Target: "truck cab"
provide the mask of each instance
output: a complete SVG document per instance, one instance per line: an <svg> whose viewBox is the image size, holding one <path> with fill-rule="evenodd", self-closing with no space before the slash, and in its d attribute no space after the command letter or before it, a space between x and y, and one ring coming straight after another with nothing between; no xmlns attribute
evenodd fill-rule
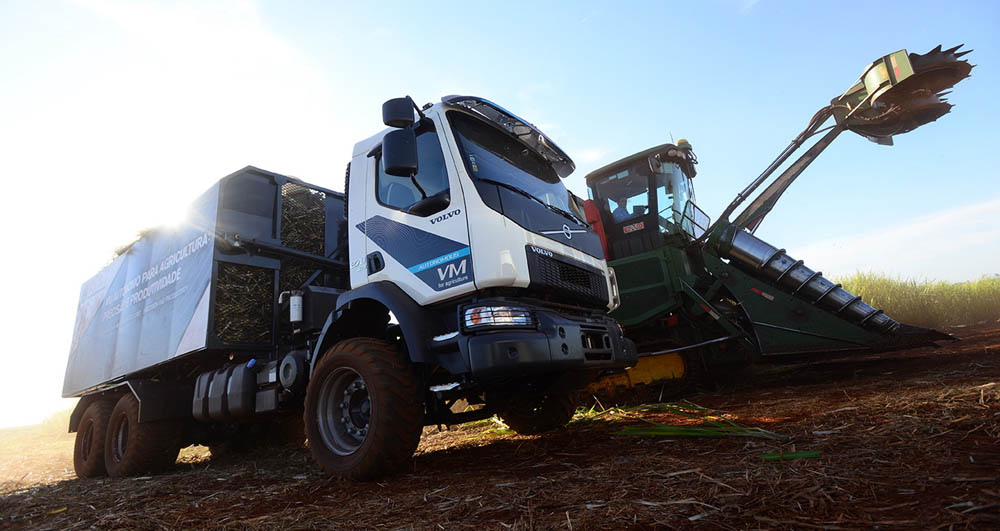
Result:
<svg viewBox="0 0 1000 531"><path fill-rule="evenodd" d="M560 180L574 170L573 161L537 129L491 102L475 97L451 96L421 111L421 117L409 127L415 138L418 164L409 175L393 175L384 169L383 140L390 129L356 144L350 170L348 189L365 191L365 201L349 200L351 267L351 288L386 280L395 283L420 306L474 293L500 293L512 289L556 302L613 310L613 280L608 274L598 236L589 226L581 209Z"/></svg>

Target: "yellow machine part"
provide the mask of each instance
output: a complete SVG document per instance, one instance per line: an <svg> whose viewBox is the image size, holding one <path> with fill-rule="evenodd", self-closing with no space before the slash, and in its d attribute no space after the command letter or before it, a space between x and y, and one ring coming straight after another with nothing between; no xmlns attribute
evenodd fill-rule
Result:
<svg viewBox="0 0 1000 531"><path fill-rule="evenodd" d="M637 364L623 373L613 374L600 379L588 385L588 391L595 393L613 394L617 389L629 389L642 385L647 385L655 383L683 378L685 371L684 361L682 355L674 353L639 358Z"/></svg>

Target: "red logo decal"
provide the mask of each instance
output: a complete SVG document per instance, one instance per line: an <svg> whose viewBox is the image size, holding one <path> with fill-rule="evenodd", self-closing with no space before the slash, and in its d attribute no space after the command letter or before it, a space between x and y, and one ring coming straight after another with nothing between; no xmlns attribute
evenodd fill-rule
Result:
<svg viewBox="0 0 1000 531"><path fill-rule="evenodd" d="M627 234L644 228L644 222L640 222L634 224L628 225L623 227L623 233Z"/></svg>

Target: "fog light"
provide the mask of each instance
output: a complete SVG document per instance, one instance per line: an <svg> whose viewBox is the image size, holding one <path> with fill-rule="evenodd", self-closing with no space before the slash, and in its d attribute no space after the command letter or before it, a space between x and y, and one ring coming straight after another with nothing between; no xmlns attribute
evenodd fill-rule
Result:
<svg viewBox="0 0 1000 531"><path fill-rule="evenodd" d="M466 329L476 329L492 327L534 327L534 320L531 311L525 308L513 306L476 306L464 309L464 319L463 324Z"/></svg>

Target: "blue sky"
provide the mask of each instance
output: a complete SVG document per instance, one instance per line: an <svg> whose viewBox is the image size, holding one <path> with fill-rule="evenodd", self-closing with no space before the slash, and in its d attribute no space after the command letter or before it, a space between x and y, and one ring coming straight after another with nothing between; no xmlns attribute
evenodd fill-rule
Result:
<svg viewBox="0 0 1000 531"><path fill-rule="evenodd" d="M9 180L2 217L8 236L2 276L8 303L1 311L11 368L45 376L3 390L3 403L44 391L38 408L3 413L0 426L27 421L56 406L80 284L106 263L112 250L142 228L175 219L185 205L217 179L249 163L340 190L353 143L381 129L380 106L385 99L407 94L424 103L452 93L478 94L495 101L541 127L577 161L578 171L566 181L571 190L584 194L583 175L605 163L674 138L688 138L701 160L696 185L700 207L713 217L795 137L815 111L846 89L872 59L902 48L922 54L937 45L966 44L977 67L949 98L958 106L939 121L897 138L891 149L846 133L809 168L768 217L757 235L832 276L868 269L910 277L959 281L1000 272L1000 180L992 158L997 114L999 2L865 2L853 4L787 1L635 2L380 3L376 8L360 2L211 2L7 1L0 3L0 158Z"/></svg>

